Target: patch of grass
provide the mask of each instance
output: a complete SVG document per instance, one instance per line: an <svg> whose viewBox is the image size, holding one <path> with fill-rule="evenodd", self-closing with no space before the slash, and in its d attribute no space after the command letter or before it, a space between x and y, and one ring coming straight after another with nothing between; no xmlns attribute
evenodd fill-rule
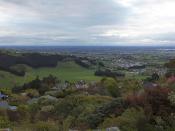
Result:
<svg viewBox="0 0 175 131"><path fill-rule="evenodd" d="M94 70L84 68L76 64L75 62L70 61L68 62L64 62L58 63L57 67L51 68L41 68L35 69L28 67L27 66L27 71L25 76L24 77L20 77L7 72L1 71L0 72L0 87L13 87L16 83L16 85L20 85L26 82L28 82L34 79L38 76L41 78L42 78L51 74L57 77L62 80L75 81L80 80L91 81L95 81L100 80L100 77L96 77L94 74Z"/></svg>
<svg viewBox="0 0 175 131"><path fill-rule="evenodd" d="M125 74L126 76L125 77L129 79L130 78L139 80L143 80L147 78L149 76L137 74L135 73L131 73L126 71Z"/></svg>

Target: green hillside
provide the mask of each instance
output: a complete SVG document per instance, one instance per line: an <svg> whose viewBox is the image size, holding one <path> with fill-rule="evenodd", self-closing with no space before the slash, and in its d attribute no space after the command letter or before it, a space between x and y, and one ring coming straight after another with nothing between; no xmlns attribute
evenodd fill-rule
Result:
<svg viewBox="0 0 175 131"><path fill-rule="evenodd" d="M15 84L19 85L32 80L36 78L36 76L39 76L41 78L49 75L50 74L51 74L57 77L62 80L74 81L81 80L91 81L95 81L100 79L100 77L98 77L94 76L94 70L90 69L87 69L80 66L75 63L75 62L70 61L68 62L64 62L58 63L57 67L53 68L42 68L34 69L30 67L25 66L25 67L27 71L25 76L24 77L20 77L7 72L1 71L0 72L0 87L11 87L15 85Z"/></svg>

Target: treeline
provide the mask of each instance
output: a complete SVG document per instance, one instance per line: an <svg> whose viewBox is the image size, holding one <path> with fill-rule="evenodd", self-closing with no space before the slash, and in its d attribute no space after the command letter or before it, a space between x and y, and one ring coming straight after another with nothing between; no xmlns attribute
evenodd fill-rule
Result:
<svg viewBox="0 0 175 131"><path fill-rule="evenodd" d="M97 65L97 64L96 60L92 60L87 58L76 58L75 61L77 64L81 66L86 68L90 68L92 64L93 65Z"/></svg>
<svg viewBox="0 0 175 131"><path fill-rule="evenodd" d="M38 91L39 93L39 94L43 95L45 92L49 90L53 87L60 82L57 78L51 75L47 76L49 77L44 77L43 79L39 79L39 77L38 77L30 82L28 83L23 84L25 85L19 86L15 86L12 90L13 93L19 93L29 89L34 89Z"/></svg>
<svg viewBox="0 0 175 131"><path fill-rule="evenodd" d="M89 68L89 66L93 63L92 60L88 60L87 58L80 58L75 56L63 55L57 55L59 54L52 55L36 53L32 53L20 54L19 56L11 55L3 53L0 53L0 70L3 70L19 76L24 76L26 71L18 69L20 70L18 70L11 67L21 64L24 64L29 66L33 68L49 67L53 67L57 66L57 62L59 61L70 60L74 61L81 66L86 67L84 68ZM88 62L83 62L85 60Z"/></svg>
<svg viewBox="0 0 175 131"><path fill-rule="evenodd" d="M95 73L96 76L100 76L113 77L125 77L125 74L120 72L113 71L109 70L105 69L107 70L97 70Z"/></svg>

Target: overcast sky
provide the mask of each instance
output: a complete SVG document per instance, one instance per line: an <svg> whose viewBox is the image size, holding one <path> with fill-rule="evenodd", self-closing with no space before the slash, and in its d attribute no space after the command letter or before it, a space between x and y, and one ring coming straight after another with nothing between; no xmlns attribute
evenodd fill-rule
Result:
<svg viewBox="0 0 175 131"><path fill-rule="evenodd" d="M175 45L175 0L0 0L0 45L70 45L143 45Z"/></svg>

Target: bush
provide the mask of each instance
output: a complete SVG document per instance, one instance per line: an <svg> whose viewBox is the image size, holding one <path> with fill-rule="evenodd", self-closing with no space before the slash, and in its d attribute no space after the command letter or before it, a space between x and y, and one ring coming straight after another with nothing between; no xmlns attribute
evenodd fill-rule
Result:
<svg viewBox="0 0 175 131"><path fill-rule="evenodd" d="M29 119L29 111L28 106L24 105L19 105L17 109L18 112L20 117L20 121L28 121Z"/></svg>
<svg viewBox="0 0 175 131"><path fill-rule="evenodd" d="M118 116L121 115L121 114L124 110L125 109L125 105L124 101L120 98L118 98L114 100L108 103L107 103L100 107L95 110L96 111L88 115L87 122L88 123L90 127L94 129L95 128L101 123L104 121L105 117L108 117L112 115Z"/></svg>
<svg viewBox="0 0 175 131"><path fill-rule="evenodd" d="M10 126L10 121L5 117L0 116L0 128L9 128Z"/></svg>
<svg viewBox="0 0 175 131"><path fill-rule="evenodd" d="M26 102L30 99L26 96L25 96L13 94L9 99L9 104L11 105L15 105L26 104Z"/></svg>
<svg viewBox="0 0 175 131"><path fill-rule="evenodd" d="M39 94L37 90L35 89L27 89L25 92L28 94L26 95L30 97L31 98L40 96L39 95Z"/></svg>
<svg viewBox="0 0 175 131"><path fill-rule="evenodd" d="M114 117L110 118L109 117L105 119L101 126L101 127L105 128L110 127L117 127L119 126L122 131L137 131L139 128L139 122L145 119L146 119L143 109L141 108L135 109L137 108L130 108L126 110L125 111L122 115L118 117Z"/></svg>
<svg viewBox="0 0 175 131"><path fill-rule="evenodd" d="M169 101L171 102L171 105L175 106L175 92L171 92L168 96Z"/></svg>
<svg viewBox="0 0 175 131"><path fill-rule="evenodd" d="M39 122L35 124L33 128L33 131L58 131L59 130L57 126L55 124L48 122Z"/></svg>
<svg viewBox="0 0 175 131"><path fill-rule="evenodd" d="M106 78L101 81L102 82L102 86L104 86L107 90L111 96L116 97L120 96L120 92L116 81L112 78Z"/></svg>

